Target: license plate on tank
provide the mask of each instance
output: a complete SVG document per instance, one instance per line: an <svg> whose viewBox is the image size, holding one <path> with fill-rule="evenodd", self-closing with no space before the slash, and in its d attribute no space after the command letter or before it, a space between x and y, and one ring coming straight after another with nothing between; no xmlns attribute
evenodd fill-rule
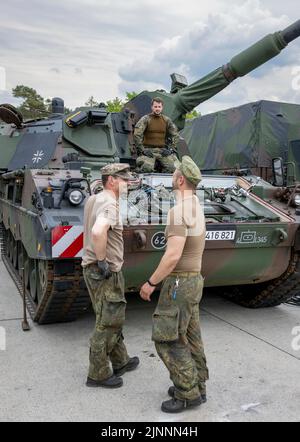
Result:
<svg viewBox="0 0 300 442"><path fill-rule="evenodd" d="M206 236L206 240L209 241L231 241L235 240L236 235L236 231L226 231L222 230L224 231L207 231Z"/></svg>

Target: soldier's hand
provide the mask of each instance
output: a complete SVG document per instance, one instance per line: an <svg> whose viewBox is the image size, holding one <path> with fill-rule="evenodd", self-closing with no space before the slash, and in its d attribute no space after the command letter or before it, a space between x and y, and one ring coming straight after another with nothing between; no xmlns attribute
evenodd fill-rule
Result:
<svg viewBox="0 0 300 442"><path fill-rule="evenodd" d="M141 146L137 146L135 147L136 153L138 156L144 155L143 154L143 148L139 147Z"/></svg>
<svg viewBox="0 0 300 442"><path fill-rule="evenodd" d="M100 273L104 280L105 279L109 279L112 275L112 273L106 260L100 260L102 261L98 261L98 266Z"/></svg>
<svg viewBox="0 0 300 442"><path fill-rule="evenodd" d="M151 296L155 289L155 287L151 287L148 283L145 283L142 287L140 291L140 295L143 300L146 301L151 302Z"/></svg>
<svg viewBox="0 0 300 442"><path fill-rule="evenodd" d="M150 158L154 158L153 152L149 149L144 149L142 153L143 155Z"/></svg>
<svg viewBox="0 0 300 442"><path fill-rule="evenodd" d="M171 148L164 148L161 153L162 157L166 157L171 155L176 154L175 150Z"/></svg>

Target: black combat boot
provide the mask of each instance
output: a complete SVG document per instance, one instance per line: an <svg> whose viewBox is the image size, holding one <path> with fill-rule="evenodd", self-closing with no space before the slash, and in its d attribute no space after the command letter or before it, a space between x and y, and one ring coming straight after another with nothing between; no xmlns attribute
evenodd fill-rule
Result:
<svg viewBox="0 0 300 442"><path fill-rule="evenodd" d="M173 398L175 394L175 387L173 386L171 386L168 391L168 395ZM201 393L201 397L202 403L206 403L207 401L207 396L204 392L202 395Z"/></svg>
<svg viewBox="0 0 300 442"><path fill-rule="evenodd" d="M89 387L100 387L114 389L122 387L123 383L123 382L122 378L112 375L111 377L105 380L100 381L98 380L94 380L88 377L86 382L86 386Z"/></svg>
<svg viewBox="0 0 300 442"><path fill-rule="evenodd" d="M186 409L190 409L195 408L201 405L202 401L200 395L199 397L193 400L181 400L174 398L168 401L163 402L161 408L162 411L168 413L179 413L185 411Z"/></svg>
<svg viewBox="0 0 300 442"><path fill-rule="evenodd" d="M121 368L117 369L114 369L114 375L120 377L118 376L122 376L125 372L132 371L136 369L140 362L138 357L133 357L131 358L130 358L126 365Z"/></svg>

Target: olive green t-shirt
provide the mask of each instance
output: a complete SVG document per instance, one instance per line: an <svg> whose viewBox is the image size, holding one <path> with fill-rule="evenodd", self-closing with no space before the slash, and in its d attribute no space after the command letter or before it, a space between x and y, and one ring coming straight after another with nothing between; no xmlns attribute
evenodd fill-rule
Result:
<svg viewBox="0 0 300 442"><path fill-rule="evenodd" d="M196 195L192 195L181 200L169 211L168 218L168 222L166 230L166 238L168 239L173 236L186 237L186 241L182 255L174 270L176 272L200 272L202 265L202 258L205 245L206 229L204 213L199 201Z"/></svg>
<svg viewBox="0 0 300 442"><path fill-rule="evenodd" d="M109 221L110 227L107 238L106 259L112 272L119 272L123 266L124 258L123 227L119 212L119 203L109 191L104 190L98 194L90 197L86 203L84 213L84 250L82 262L83 267L97 262L97 258L94 250L92 238L92 229L98 217L105 218Z"/></svg>

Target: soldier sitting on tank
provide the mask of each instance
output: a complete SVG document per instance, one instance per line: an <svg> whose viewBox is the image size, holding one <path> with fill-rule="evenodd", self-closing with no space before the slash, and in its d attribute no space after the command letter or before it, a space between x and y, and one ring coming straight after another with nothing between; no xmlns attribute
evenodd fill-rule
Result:
<svg viewBox="0 0 300 442"><path fill-rule="evenodd" d="M176 148L179 138L177 127L173 123L170 118L162 114L163 110L163 100L155 97L152 101L151 113L142 117L135 126L134 137L135 144L138 157L136 162L137 166L136 172L149 173L156 171L169 173L173 173L175 169L174 163L177 158Z"/></svg>

